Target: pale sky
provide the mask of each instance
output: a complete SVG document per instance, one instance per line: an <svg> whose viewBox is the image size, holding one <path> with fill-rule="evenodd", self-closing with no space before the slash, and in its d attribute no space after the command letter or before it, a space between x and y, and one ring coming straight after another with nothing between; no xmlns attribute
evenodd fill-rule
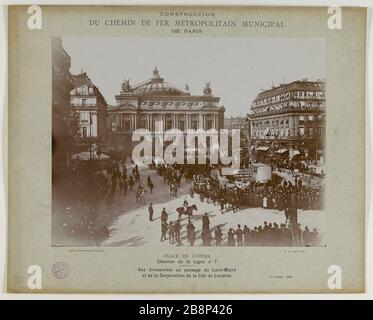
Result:
<svg viewBox="0 0 373 320"><path fill-rule="evenodd" d="M98 87L109 104L115 104L115 95L119 94L122 80L130 78L133 85L151 78L153 69L156 65L161 76L167 81L182 89L188 84L191 94L202 94L205 83L209 81L214 95L219 97L226 110L225 116L244 116L248 111L249 106L257 94L263 89L269 89L272 85L307 78L314 80L321 78L326 78L326 43L325 38L181 38L109 37L105 38L83 37L76 38L64 37L63 42L64 49L71 55L71 72L76 75L82 69L87 73L94 84Z"/></svg>

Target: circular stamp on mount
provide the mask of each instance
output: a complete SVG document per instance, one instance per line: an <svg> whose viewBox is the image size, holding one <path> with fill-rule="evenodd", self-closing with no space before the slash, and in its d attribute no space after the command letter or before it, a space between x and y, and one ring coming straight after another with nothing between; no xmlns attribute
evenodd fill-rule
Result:
<svg viewBox="0 0 373 320"><path fill-rule="evenodd" d="M57 262L53 265L52 269L52 273L55 278L60 279L64 279L68 276L70 269L68 265L64 262Z"/></svg>

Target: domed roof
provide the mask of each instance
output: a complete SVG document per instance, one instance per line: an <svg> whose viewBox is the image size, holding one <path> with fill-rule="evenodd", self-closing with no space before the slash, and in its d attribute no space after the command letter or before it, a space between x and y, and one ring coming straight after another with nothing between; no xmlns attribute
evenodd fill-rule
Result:
<svg viewBox="0 0 373 320"><path fill-rule="evenodd" d="M153 76L152 78L141 83L133 87L133 92L137 93L146 94L176 94L178 95L187 94L175 86L167 82L162 78L160 76L157 67L153 70Z"/></svg>

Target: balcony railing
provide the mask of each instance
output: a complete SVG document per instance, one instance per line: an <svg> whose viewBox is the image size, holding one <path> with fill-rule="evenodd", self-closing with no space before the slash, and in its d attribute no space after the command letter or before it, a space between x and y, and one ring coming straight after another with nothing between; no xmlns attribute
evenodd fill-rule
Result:
<svg viewBox="0 0 373 320"><path fill-rule="evenodd" d="M86 107L88 108L97 107L97 104L95 103L84 103L86 104L78 103L71 103L71 106L74 107L80 107L78 108L84 107L82 108Z"/></svg>
<svg viewBox="0 0 373 320"><path fill-rule="evenodd" d="M253 112L252 109L249 113L249 118L253 118L262 116L279 114L288 113L296 113L307 112L324 113L325 111L325 107L310 108L300 107L286 107L288 108L284 108L277 110L266 111L258 112Z"/></svg>

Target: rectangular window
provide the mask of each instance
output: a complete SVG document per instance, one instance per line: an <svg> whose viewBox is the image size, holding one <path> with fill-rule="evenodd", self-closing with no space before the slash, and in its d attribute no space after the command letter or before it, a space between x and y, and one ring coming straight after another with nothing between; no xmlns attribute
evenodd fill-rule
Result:
<svg viewBox="0 0 373 320"><path fill-rule="evenodd" d="M82 85L82 94L84 95L88 95L88 88L85 84L83 87Z"/></svg>
<svg viewBox="0 0 373 320"><path fill-rule="evenodd" d="M83 127L83 139L85 140L87 137L87 127Z"/></svg>
<svg viewBox="0 0 373 320"><path fill-rule="evenodd" d="M113 121L111 123L111 130L112 132L116 132L117 128L116 123L117 122Z"/></svg>
<svg viewBox="0 0 373 320"><path fill-rule="evenodd" d="M304 127L300 127L299 130L300 135L303 136L304 136L305 132L305 128Z"/></svg>
<svg viewBox="0 0 373 320"><path fill-rule="evenodd" d="M81 112L80 115L81 123L84 124L88 124L89 120L89 117L87 112Z"/></svg>
<svg viewBox="0 0 373 320"><path fill-rule="evenodd" d="M309 136L313 136L314 132L314 130L311 126L311 128L309 128Z"/></svg>

